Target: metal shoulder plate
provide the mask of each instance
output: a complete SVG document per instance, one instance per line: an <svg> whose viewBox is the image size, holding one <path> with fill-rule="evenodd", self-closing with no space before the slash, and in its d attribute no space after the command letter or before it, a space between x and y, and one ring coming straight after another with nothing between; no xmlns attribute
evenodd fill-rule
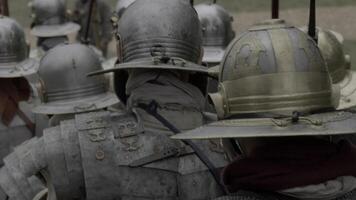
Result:
<svg viewBox="0 0 356 200"><path fill-rule="evenodd" d="M85 182L87 200L106 199L114 199L120 195L121 188L117 183L120 177L117 172L115 162L117 154L116 155L115 129L122 124L121 121L127 119L125 114L112 115L108 112L103 111L101 112L95 112L78 115L75 118L75 123L79 138L79 142L81 150L81 156Z"/></svg>

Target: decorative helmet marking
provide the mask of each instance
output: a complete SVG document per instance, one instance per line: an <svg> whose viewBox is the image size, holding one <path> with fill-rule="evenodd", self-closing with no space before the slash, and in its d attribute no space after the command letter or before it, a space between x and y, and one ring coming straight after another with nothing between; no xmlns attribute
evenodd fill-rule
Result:
<svg viewBox="0 0 356 200"><path fill-rule="evenodd" d="M66 16L66 5L64 0L34 0L29 4L32 11L33 22L33 26L31 30L32 34L38 37L51 37L67 35L76 32L80 29L79 25L69 21Z"/></svg>
<svg viewBox="0 0 356 200"><path fill-rule="evenodd" d="M224 118L235 114L272 112L273 113L285 113L292 114L293 111L305 112L319 109L332 107L332 92L331 81L326 68L326 64L314 40L295 27L287 25L284 20L269 20L255 26L233 41L227 49L223 62L222 60L219 78L219 92L211 95L213 101L217 109L219 116Z"/></svg>
<svg viewBox="0 0 356 200"><path fill-rule="evenodd" d="M128 7L136 0L118 0L116 6L116 11L119 18L121 18L122 15L126 9Z"/></svg>
<svg viewBox="0 0 356 200"><path fill-rule="evenodd" d="M102 69L99 59L92 49L84 45L78 44L66 44L64 45L60 45L48 51L48 53L41 59L39 71L38 73L41 79L40 97L42 101L40 105L34 108L34 113L51 114L67 114L85 112L101 109L112 105L118 103L118 100L114 93L108 92L108 83L104 76L91 77L87 77L88 73L93 71Z"/></svg>
<svg viewBox="0 0 356 200"><path fill-rule="evenodd" d="M212 63L220 63L223 57L225 49L235 36L235 32L233 31L232 26L233 17L222 7L220 5L203 3L204 4L199 4L195 6L197 12L202 26L203 36L203 41L204 53L203 62Z"/></svg>
<svg viewBox="0 0 356 200"><path fill-rule="evenodd" d="M0 15L0 78L8 78L21 77L33 74L38 70L38 63L33 59L28 59L28 48L25 37L24 31L18 23L14 19Z"/></svg>

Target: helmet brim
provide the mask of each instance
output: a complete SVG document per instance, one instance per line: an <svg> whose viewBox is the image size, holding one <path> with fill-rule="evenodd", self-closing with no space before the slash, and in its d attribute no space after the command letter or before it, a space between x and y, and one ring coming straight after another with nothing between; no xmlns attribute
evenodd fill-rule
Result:
<svg viewBox="0 0 356 200"><path fill-rule="evenodd" d="M178 134L172 137L174 139L207 139L230 138L254 138L277 137L286 137L309 136L319 136L342 135L354 134L356 129L356 123L354 123L356 119L356 114L348 112L333 112L331 113L316 114L306 117L311 121L304 120L297 123L290 123L285 126L279 126L277 120L270 118L223 120L180 134ZM318 120L319 125L312 124L313 120Z"/></svg>
<svg viewBox="0 0 356 200"><path fill-rule="evenodd" d="M32 110L34 113L41 114L47 114L51 115L62 114L73 114L93 111L105 108L111 106L120 102L114 93L110 92L107 92L102 94L93 96L85 97L75 100L58 101L46 103L42 103L37 106Z"/></svg>
<svg viewBox="0 0 356 200"><path fill-rule="evenodd" d="M337 110L341 110L350 108L355 107L356 107L356 71L351 70L347 70L347 72L345 78L339 83L338 84L340 87L340 99L339 104L337 108Z"/></svg>
<svg viewBox="0 0 356 200"><path fill-rule="evenodd" d="M219 63L221 62L223 58L225 53L225 49L221 47L204 47L204 51L203 60L204 63Z"/></svg>
<svg viewBox="0 0 356 200"><path fill-rule="evenodd" d="M65 22L67 23L56 25L40 25L34 26L31 30L31 34L37 37L54 37L68 35L76 32L80 30L80 25L77 24L72 22Z"/></svg>
<svg viewBox="0 0 356 200"><path fill-rule="evenodd" d="M155 62L152 58L152 60L137 61L118 64L113 68L111 69L102 70L94 72L88 74L88 76L92 76L97 75L113 72L122 70L135 69L159 69L174 70L178 70L190 72L194 72L206 74L208 75L208 68L191 62L185 61L184 60L184 64L180 63L181 64L172 65L174 64L159 63Z"/></svg>
<svg viewBox="0 0 356 200"><path fill-rule="evenodd" d="M0 63L0 78L12 78L23 77L28 76L34 74L38 71L39 67L39 62L32 58L29 58L21 62L15 63Z"/></svg>

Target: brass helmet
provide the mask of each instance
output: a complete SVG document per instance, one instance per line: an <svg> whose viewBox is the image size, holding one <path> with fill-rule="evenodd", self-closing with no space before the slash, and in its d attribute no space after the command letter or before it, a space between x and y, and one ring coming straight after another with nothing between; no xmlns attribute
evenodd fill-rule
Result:
<svg viewBox="0 0 356 200"><path fill-rule="evenodd" d="M232 28L232 24L233 18L226 9L219 5L214 3L204 3L194 6L197 12L202 26L203 38L204 55L203 60L204 63L212 64L216 64L220 63L223 57L225 49L235 36L235 33Z"/></svg>
<svg viewBox="0 0 356 200"><path fill-rule="evenodd" d="M0 78L9 78L22 77L36 73L38 69L38 63L33 59L29 59L29 48L27 45L23 28L13 19L5 16L0 15Z"/></svg>
<svg viewBox="0 0 356 200"><path fill-rule="evenodd" d="M350 108L356 106L356 72L350 69L351 65L350 60L350 56L345 54L343 47L343 39L341 35L335 32L328 30L318 28L318 45L325 60L326 60L328 68L333 84L337 84L340 88L340 99L339 103L337 107L338 110Z"/></svg>
<svg viewBox="0 0 356 200"><path fill-rule="evenodd" d="M327 69L326 64L314 40L300 30L285 23L284 20L276 19L274 20L268 20L253 27L232 42L227 49L225 56L221 64L219 79L219 89L218 93L212 94L211 97L220 118L225 118L236 114L259 113L266 113L291 114L295 111L302 112L307 112L320 109L333 107L331 81Z"/></svg>
<svg viewBox="0 0 356 200"><path fill-rule="evenodd" d="M117 17L118 16L120 18L128 6L129 6L136 0L118 0L116 6Z"/></svg>
<svg viewBox="0 0 356 200"><path fill-rule="evenodd" d="M29 4L30 9L31 7L33 21L32 25L31 34L38 37L50 37L63 36L76 32L81 28L78 24L71 22L67 19L66 12L66 0L32 0Z"/></svg>
<svg viewBox="0 0 356 200"><path fill-rule="evenodd" d="M41 59L40 66L38 73L41 80L39 88L39 92L41 99L41 103L33 109L33 112L43 114L71 114L91 111L101 109L115 104L119 102L115 94L108 91L108 83L104 76L87 77L88 73L93 71L102 69L100 62L98 57L92 49L85 45L77 44L62 44L64 45L59 45L48 51L45 56Z"/></svg>

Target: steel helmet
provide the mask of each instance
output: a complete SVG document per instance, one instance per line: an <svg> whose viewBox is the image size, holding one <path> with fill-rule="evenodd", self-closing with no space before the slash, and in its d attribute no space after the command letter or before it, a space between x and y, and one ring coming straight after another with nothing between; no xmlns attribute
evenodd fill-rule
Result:
<svg viewBox="0 0 356 200"><path fill-rule="evenodd" d="M48 51L46 55L41 60L38 74L39 74L41 81L40 93L41 99L41 104L34 108L32 112L46 114L67 114L85 112L91 111L108 107L119 102L115 94L108 91L108 83L104 76L91 77L87 77L88 73L102 68L99 59L92 49L84 45L78 44L62 44Z"/></svg>
<svg viewBox="0 0 356 200"><path fill-rule="evenodd" d="M125 103L126 94L125 93L125 86L127 79L126 69L157 69L178 70L195 73L196 72L207 73L206 67L196 64L201 61L202 36L199 19L195 10L192 6L189 1L183 0L137 0L129 6L118 22L118 28L116 33L117 43L119 44L118 53L118 59L119 63L115 68L92 73L92 75L108 72L115 72L114 79L115 90L120 99Z"/></svg>
<svg viewBox="0 0 356 200"><path fill-rule="evenodd" d="M232 28L232 24L233 18L222 6L216 4L206 3L195 5L202 27L203 35L203 41L204 53L203 62L210 63L220 63L223 57L225 49L235 36L235 33Z"/></svg>
<svg viewBox="0 0 356 200"><path fill-rule="evenodd" d="M10 78L21 77L33 74L38 70L38 63L33 59L28 58L28 48L25 37L24 31L18 23L14 19L0 15L0 78Z"/></svg>
<svg viewBox="0 0 356 200"><path fill-rule="evenodd" d="M232 42L228 48L225 56L222 62L219 77L219 92L211 95L219 116L223 118L236 114L257 113L275 113L292 114L293 111L306 112L325 108L329 108L333 106L331 81L327 69L326 64L314 40L306 34L293 26L288 25L282 20L268 20L253 27Z"/></svg>
<svg viewBox="0 0 356 200"><path fill-rule="evenodd" d="M118 16L120 18L128 6L129 6L136 0L118 0L116 6L117 17Z"/></svg>
<svg viewBox="0 0 356 200"><path fill-rule="evenodd" d="M80 26L77 24L69 21L66 16L66 2L63 0L34 0L29 4L32 11L33 22L31 32L34 35L38 37L51 37L67 35L76 32L80 29Z"/></svg>
<svg viewBox="0 0 356 200"><path fill-rule="evenodd" d="M337 109L345 109L350 108L356 106L356 72L350 69L351 64L349 55L345 55L343 48L343 40L341 35L329 30L318 28L318 45L325 60L326 60L329 72L332 80L334 84L340 85L340 100Z"/></svg>

